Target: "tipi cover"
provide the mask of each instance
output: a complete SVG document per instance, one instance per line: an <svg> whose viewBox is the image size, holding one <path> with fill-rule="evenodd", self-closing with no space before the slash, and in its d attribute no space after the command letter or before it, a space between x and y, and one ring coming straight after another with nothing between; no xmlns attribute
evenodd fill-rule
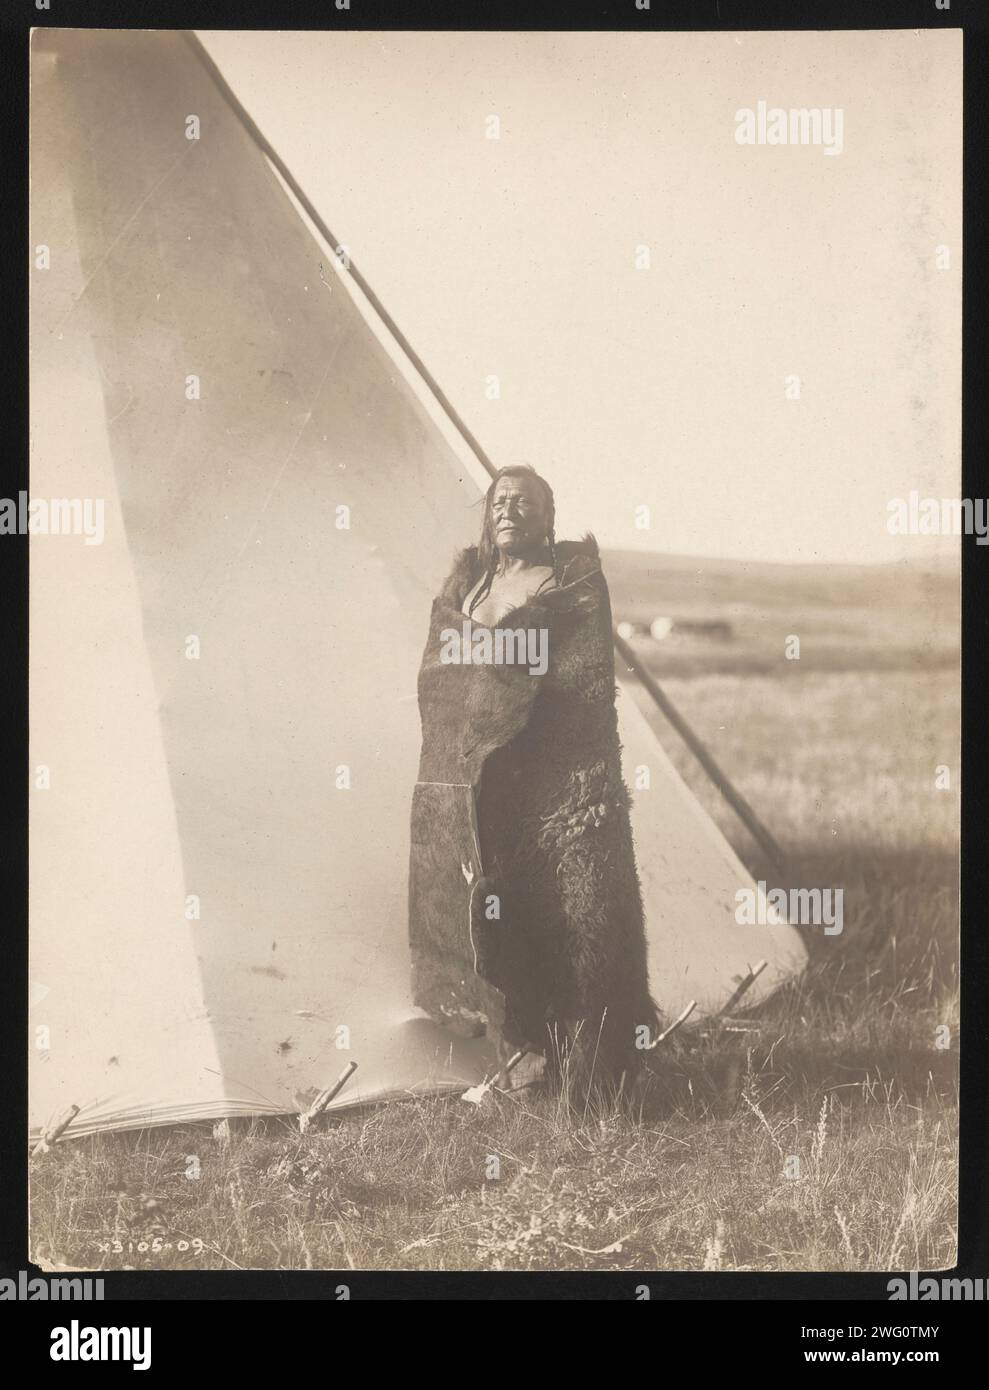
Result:
<svg viewBox="0 0 989 1390"><path fill-rule="evenodd" d="M415 676L433 594L455 550L476 538L484 471L277 176L186 37L170 32L44 31L34 34L32 70L32 247L46 247L31 274L32 498L104 501L103 537L31 536L31 1124L36 1133L70 1106L80 1107L66 1134L305 1108L352 1060L358 1066L335 1105L476 1082L491 1066L485 1041L462 1042L414 1011L410 1003L406 910L409 806L420 744ZM696 998L699 1017L721 1007L757 959L770 962L746 998L755 1003L804 966L804 947L789 926L738 927L734 895L752 880L679 778L631 698L620 701L625 768L649 767L651 788L634 793L633 823L649 933L652 991L668 1017Z"/></svg>

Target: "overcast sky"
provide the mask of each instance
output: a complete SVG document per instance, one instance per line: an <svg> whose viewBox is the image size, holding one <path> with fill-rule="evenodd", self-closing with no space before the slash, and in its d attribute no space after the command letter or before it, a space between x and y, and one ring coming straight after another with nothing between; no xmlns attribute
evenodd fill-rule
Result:
<svg viewBox="0 0 989 1390"><path fill-rule="evenodd" d="M558 495L558 536L594 531L605 545L756 559L878 561L956 551L952 538L889 536L886 503L909 494L957 496L960 484L961 38L957 30L779 34L571 34L205 33L200 36L232 85L498 466L525 460L546 473ZM842 108L844 148L736 143L736 110L770 106ZM787 399L786 378L799 376L799 399ZM651 529L636 529L641 506L650 508ZM936 247L948 247L950 268L936 266ZM639 247L648 247L649 269L635 268ZM486 137L496 115L501 138Z"/></svg>

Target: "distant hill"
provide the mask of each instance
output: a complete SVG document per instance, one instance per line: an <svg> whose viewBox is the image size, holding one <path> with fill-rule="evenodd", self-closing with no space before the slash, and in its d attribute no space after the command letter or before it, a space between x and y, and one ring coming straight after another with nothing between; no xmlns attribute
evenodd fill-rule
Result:
<svg viewBox="0 0 989 1390"><path fill-rule="evenodd" d="M802 565L701 558L618 550L602 552L615 619L647 625L661 615L677 621L728 622L733 633L729 642L715 642L703 637L672 637L663 642L637 638L635 644L656 671L683 676L723 671L773 671L796 675L815 671L950 666L958 662L960 609L959 565L952 560L925 562L906 561L877 565ZM800 637L800 661L787 661L783 654L787 637Z"/></svg>

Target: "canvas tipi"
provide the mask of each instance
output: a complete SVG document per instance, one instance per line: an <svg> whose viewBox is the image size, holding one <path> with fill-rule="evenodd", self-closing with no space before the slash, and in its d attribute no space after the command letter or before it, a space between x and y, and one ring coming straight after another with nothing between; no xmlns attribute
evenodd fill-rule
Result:
<svg viewBox="0 0 989 1390"><path fill-rule="evenodd" d="M432 595L455 550L475 537L484 469L305 216L186 38L169 32L36 31L32 63L32 243L31 324L32 497L104 499L104 540L35 534L31 539L31 1125L36 1133L69 1107L79 1107L66 1134L305 1108L353 1060L358 1067L335 1104L474 1083L490 1066L485 1041L459 1041L410 1007L406 921L407 820L419 749L415 678ZM668 1016L696 997L699 1015L721 1007L756 959L770 961L749 995L758 1000L803 967L804 949L790 927L737 927L732 912L747 873L679 779L637 707L621 702L626 764L651 768L651 789L635 793L633 820L649 930L652 990Z"/></svg>

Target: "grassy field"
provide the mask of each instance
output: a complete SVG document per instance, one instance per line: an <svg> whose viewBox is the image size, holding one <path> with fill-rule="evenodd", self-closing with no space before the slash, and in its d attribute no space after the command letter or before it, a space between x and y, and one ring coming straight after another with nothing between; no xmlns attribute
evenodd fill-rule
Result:
<svg viewBox="0 0 989 1390"><path fill-rule="evenodd" d="M419 1099L340 1116L301 1137L286 1120L214 1137L209 1127L106 1136L62 1144L33 1167L33 1254L47 1262L89 1269L166 1267L233 1268L879 1270L948 1268L956 1251L956 1129L958 710L955 582L950 572L874 572L717 565L680 561L646 570L641 557L612 557L615 617L691 614L731 619L735 635L728 643L639 644L667 690L786 848L787 874L774 874L658 717L655 727L685 776L756 874L775 884L845 888L845 929L841 936L811 935L808 972L758 1010L674 1036L637 1093L618 1106L586 1111L534 1092L491 1096L477 1109L457 1099ZM801 660L785 660L783 638L801 634ZM935 768L951 769L951 789L935 787Z"/></svg>

